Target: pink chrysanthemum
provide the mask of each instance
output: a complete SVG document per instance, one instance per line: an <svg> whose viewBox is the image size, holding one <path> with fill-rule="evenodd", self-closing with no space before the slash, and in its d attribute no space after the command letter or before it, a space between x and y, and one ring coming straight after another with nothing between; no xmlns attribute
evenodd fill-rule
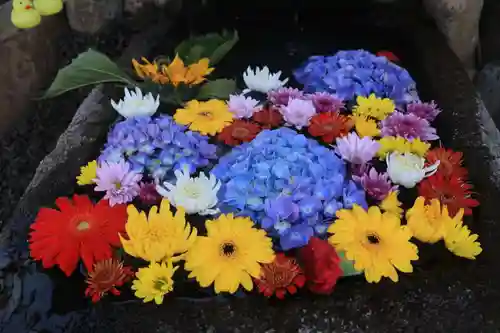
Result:
<svg viewBox="0 0 500 333"><path fill-rule="evenodd" d="M340 99L334 95L324 92L317 92L313 94L306 96L311 99L315 108L318 113L329 112L337 112L344 108L344 102Z"/></svg>
<svg viewBox="0 0 500 333"><path fill-rule="evenodd" d="M382 136L399 136L408 139L413 139L418 138L423 141L437 140L439 137L436 133L436 129L430 126L428 121L413 114L405 114L395 111L391 115L381 122L382 127L381 132Z"/></svg>
<svg viewBox="0 0 500 333"><path fill-rule="evenodd" d="M141 182L140 187L139 198L141 202L147 205L153 205L158 204L161 202L162 196L157 192L155 184L151 182L145 183Z"/></svg>
<svg viewBox="0 0 500 333"><path fill-rule="evenodd" d="M295 126L299 130L309 125L311 119L316 113L313 103L309 100L291 99L287 106L283 106L280 111L284 118L287 124Z"/></svg>
<svg viewBox="0 0 500 333"><path fill-rule="evenodd" d="M353 175L352 177L354 181L359 182L363 187L369 196L370 196L376 200L381 200L385 199L388 194L392 191L396 191L398 188L398 186L393 186L390 181L387 173L379 173L373 168L368 172L363 174L361 177Z"/></svg>
<svg viewBox="0 0 500 333"><path fill-rule="evenodd" d="M431 103L414 102L407 105L406 108L407 113L413 114L430 122L434 121L438 114L442 112L434 101L429 102Z"/></svg>
<svg viewBox="0 0 500 333"><path fill-rule="evenodd" d="M105 191L106 193L104 199L109 199L110 206L131 202L140 192L140 188L139 184L143 175L130 171L130 165L126 162L122 160L117 163L111 163L103 162L97 169L95 182L96 184L95 191Z"/></svg>
<svg viewBox="0 0 500 333"><path fill-rule="evenodd" d="M284 106L288 105L290 99L304 99L305 97L303 93L303 92L298 89L294 88L279 88L279 89L268 92L268 100L273 104L277 106Z"/></svg>
<svg viewBox="0 0 500 333"><path fill-rule="evenodd" d="M363 164L371 160L375 155L380 148L380 144L368 137L359 138L359 136L355 133L351 132L346 136L336 139L336 151L343 159L348 161L356 165Z"/></svg>
<svg viewBox="0 0 500 333"><path fill-rule="evenodd" d="M245 97L244 95L230 95L228 103L228 108L230 112L234 114L234 117L239 119L246 118L250 118L258 109L258 105L259 101L249 97Z"/></svg>

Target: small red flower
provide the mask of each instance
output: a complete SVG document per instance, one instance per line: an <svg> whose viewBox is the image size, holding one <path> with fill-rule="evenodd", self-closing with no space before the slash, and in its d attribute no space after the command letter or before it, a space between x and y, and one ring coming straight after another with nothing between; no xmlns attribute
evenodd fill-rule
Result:
<svg viewBox="0 0 500 333"><path fill-rule="evenodd" d="M58 198L55 202L59 209L41 208L38 213L35 221L31 226L31 231L29 237L31 256L34 260L41 260L44 268L49 268L57 264L67 276L72 274L81 258L87 269L93 269L94 263L112 257L112 247L119 247L121 243L118 235L125 232L125 225L127 218L126 205L117 205L110 207L107 200L102 200L95 205L91 201L87 195L74 195L72 200L65 197Z"/></svg>
<svg viewBox="0 0 500 333"><path fill-rule="evenodd" d="M140 185L139 198L142 203L148 205L153 205L158 204L162 201L162 196L157 192L155 183L151 182L147 183L141 183Z"/></svg>
<svg viewBox="0 0 500 333"><path fill-rule="evenodd" d="M463 159L463 152L456 152L450 149L440 148L435 148L428 151L426 155L426 159L429 164L433 164L440 160L440 163L438 169L443 175L447 177L466 178L468 173L466 168L462 167Z"/></svg>
<svg viewBox="0 0 500 333"><path fill-rule="evenodd" d="M267 297L271 297L274 293L278 299L284 299L286 293L294 294L297 292L297 288L300 288L304 286L306 280L300 267L294 259L286 257L283 253L277 253L273 262L269 264L262 265L261 270L261 275L259 279L255 279L255 282L260 292L262 293Z"/></svg>
<svg viewBox="0 0 500 333"><path fill-rule="evenodd" d="M261 130L260 126L251 122L237 119L230 125L224 128L218 135L218 140L222 141L228 145L235 146L240 144L244 142L248 142L254 139Z"/></svg>
<svg viewBox="0 0 500 333"><path fill-rule="evenodd" d="M85 292L86 297L91 297L94 303L98 301L110 291L113 295L120 295L120 291L115 288L121 286L131 278L134 274L130 267L124 267L122 262L116 259L110 258L96 263L92 271L88 272L88 276L86 282L88 286Z"/></svg>
<svg viewBox="0 0 500 333"><path fill-rule="evenodd" d="M341 260L337 254L336 250L326 241L313 236L307 245L299 250L299 253L306 278L309 290L318 294L330 294L333 290L339 277L342 276L343 272L340 266Z"/></svg>
<svg viewBox="0 0 500 333"><path fill-rule="evenodd" d="M450 216L454 216L463 207L465 215L471 215L472 211L471 208L479 206L479 201L470 197L472 194L471 190L473 185L468 184L456 176L448 177L439 171L435 174L427 178L420 183L418 187L419 196L423 196L430 202L431 199L438 199L442 204L447 206Z"/></svg>
<svg viewBox="0 0 500 333"><path fill-rule="evenodd" d="M308 131L312 136L316 137L320 137L326 143L332 144L337 137L341 137L347 135L347 134L353 126L353 122L347 117L340 114L336 112L326 112L315 115L312 119L309 126Z"/></svg>
<svg viewBox="0 0 500 333"><path fill-rule="evenodd" d="M254 113L252 117L253 120L258 123L264 127L268 128L272 128L280 126L283 122L283 118L280 112L275 108L272 107L268 107Z"/></svg>

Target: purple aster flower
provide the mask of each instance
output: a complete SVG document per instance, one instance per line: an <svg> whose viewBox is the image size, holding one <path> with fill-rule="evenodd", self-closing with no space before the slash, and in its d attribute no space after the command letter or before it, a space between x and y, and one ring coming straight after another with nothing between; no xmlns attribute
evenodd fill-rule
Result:
<svg viewBox="0 0 500 333"><path fill-rule="evenodd" d="M438 114L442 112L434 101L432 101L429 103L417 102L406 105L406 109L407 113L413 114L430 122L434 121Z"/></svg>
<svg viewBox="0 0 500 333"><path fill-rule="evenodd" d="M296 126L295 127L300 130L303 127L308 126L311 118L317 113L311 100L291 99L287 106L283 106L280 110L283 116L285 121L290 125Z"/></svg>
<svg viewBox="0 0 500 333"><path fill-rule="evenodd" d="M106 193L103 199L109 199L110 206L131 202L140 192L140 188L139 183L142 179L142 175L131 171L130 166L127 162L120 161L117 163L111 163L103 162L97 169L95 182L96 184L95 191L105 191Z"/></svg>
<svg viewBox="0 0 500 333"><path fill-rule="evenodd" d="M145 204L148 205L153 205L157 204L161 201L162 197L157 191L156 189L156 185L154 183L150 182L146 183L142 182L138 185L140 186L139 197L140 201Z"/></svg>
<svg viewBox="0 0 500 333"><path fill-rule="evenodd" d="M268 99L272 104L280 106L284 106L288 105L290 99L304 99L305 97L303 93L303 92L298 89L294 88L279 88L279 89L268 92Z"/></svg>
<svg viewBox="0 0 500 333"><path fill-rule="evenodd" d="M381 122L382 127L381 132L382 136L400 136L406 139L413 139L418 138L423 141L437 140L439 137L436 133L436 129L430 126L428 121L411 113L405 114L395 111L388 117Z"/></svg>
<svg viewBox="0 0 500 333"><path fill-rule="evenodd" d="M235 117L240 119L243 118L250 118L257 109L257 104L260 102L250 97L246 97L241 94L239 95L230 95L229 99L228 104L229 111L233 113Z"/></svg>
<svg viewBox="0 0 500 333"><path fill-rule="evenodd" d="M392 186L387 173L378 173L373 167L370 171L362 175L361 177L357 176L352 176L353 180L361 184L367 193L373 198L377 200L382 200L392 191L397 190L398 186Z"/></svg>
<svg viewBox="0 0 500 333"><path fill-rule="evenodd" d="M340 99L334 95L330 94L326 92L317 92L306 96L311 99L315 108L318 113L325 112L337 112L344 108L344 102Z"/></svg>
<svg viewBox="0 0 500 333"><path fill-rule="evenodd" d="M355 133L351 132L346 136L336 139L336 151L343 159L348 161L354 164L364 164L372 159L380 148L380 144L368 137L359 138L359 136Z"/></svg>

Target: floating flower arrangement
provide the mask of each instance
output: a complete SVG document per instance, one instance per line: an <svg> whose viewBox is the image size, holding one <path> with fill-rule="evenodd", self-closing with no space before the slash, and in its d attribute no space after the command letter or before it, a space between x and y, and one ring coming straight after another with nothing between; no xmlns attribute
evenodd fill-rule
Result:
<svg viewBox="0 0 500 333"><path fill-rule="evenodd" d="M383 56L377 56L365 51L341 51L332 56L311 57L292 74L303 88L289 87L285 73L267 68L248 68L241 74L245 85L239 94L225 79L207 82L215 63L210 56L192 59L188 44L182 44L172 62L133 60L133 66L140 81L120 79L128 83L137 82L133 88L125 88L123 99L109 103L121 116L111 127L99 156L82 167L76 183L86 193L56 199L56 208L41 208L33 224L29 240L31 256L46 268L57 266L68 276L84 272L88 286L86 293L95 303L107 294L118 295L129 281L136 297L159 304L181 283L198 283L198 288L218 293L254 292L281 299L305 289L317 294L332 294L339 277L363 274L367 282L376 283L387 277L396 283L401 273L411 273L419 256L417 247L442 241L447 249L457 256L474 260L482 251L478 238L462 221L479 203L474 197L460 153L441 147L434 121L442 111L435 102L420 101L409 73Z"/></svg>

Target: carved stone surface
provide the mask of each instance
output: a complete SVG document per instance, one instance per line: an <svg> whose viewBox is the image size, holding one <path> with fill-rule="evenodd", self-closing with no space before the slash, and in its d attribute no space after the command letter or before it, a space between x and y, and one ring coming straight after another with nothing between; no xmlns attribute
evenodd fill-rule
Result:
<svg viewBox="0 0 500 333"><path fill-rule="evenodd" d="M95 34L105 27L107 23L121 16L123 7L122 0L66 0L66 13L70 26L76 31L88 34Z"/></svg>

